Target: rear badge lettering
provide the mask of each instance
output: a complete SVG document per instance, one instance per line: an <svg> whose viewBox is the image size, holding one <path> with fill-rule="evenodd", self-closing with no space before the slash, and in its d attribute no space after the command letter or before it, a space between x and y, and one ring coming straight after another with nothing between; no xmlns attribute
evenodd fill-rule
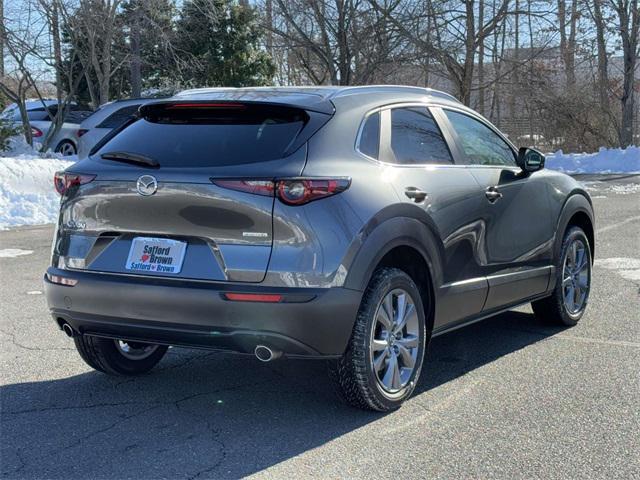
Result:
<svg viewBox="0 0 640 480"><path fill-rule="evenodd" d="M268 237L268 233L264 232L244 232L242 233L243 237L255 237L264 238Z"/></svg>

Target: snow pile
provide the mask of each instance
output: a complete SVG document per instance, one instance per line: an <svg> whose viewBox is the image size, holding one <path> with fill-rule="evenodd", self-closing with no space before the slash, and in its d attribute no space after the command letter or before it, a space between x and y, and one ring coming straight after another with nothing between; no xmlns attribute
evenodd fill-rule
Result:
<svg viewBox="0 0 640 480"><path fill-rule="evenodd" d="M640 173L640 147L632 146L625 149L609 149L602 147L597 153L565 154L561 151L546 155L545 168L556 170L567 173Z"/></svg>
<svg viewBox="0 0 640 480"><path fill-rule="evenodd" d="M8 145L8 149L5 151L0 151L0 158L5 157L27 156L32 157L40 157L41 155L45 155L49 158L62 159L74 161L77 161L77 155L64 157L62 154L54 152L51 148L44 154L39 153L41 146L35 139L32 147L26 141L23 136L15 136L9 138Z"/></svg>
<svg viewBox="0 0 640 480"><path fill-rule="evenodd" d="M14 157L20 155L38 156L38 151L41 145L34 140L34 145L30 146L22 135L18 136L14 136L9 138L8 143L8 149L4 152L0 151L0 157ZM57 156L56 154L51 156Z"/></svg>
<svg viewBox="0 0 640 480"><path fill-rule="evenodd" d="M73 162L56 158L41 158L23 154L11 157L0 157L0 230L12 226L50 223L56 221L59 205L59 197L53 186L53 178L56 171L63 170L72 164Z"/></svg>

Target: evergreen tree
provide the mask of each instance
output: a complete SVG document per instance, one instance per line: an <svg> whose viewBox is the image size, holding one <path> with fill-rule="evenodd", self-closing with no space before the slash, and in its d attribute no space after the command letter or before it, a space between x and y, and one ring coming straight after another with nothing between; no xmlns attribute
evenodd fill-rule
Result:
<svg viewBox="0 0 640 480"><path fill-rule="evenodd" d="M131 91L134 96L139 96L141 92L137 90L135 83L139 82L138 86L143 92L147 89L157 89L167 87L176 76L174 72L178 67L172 46L175 34L174 27L175 7L174 0L127 0L123 5L121 16L128 35L129 51L129 68L127 73Z"/></svg>
<svg viewBox="0 0 640 480"><path fill-rule="evenodd" d="M275 67L266 52L260 49L261 35L254 10L248 6L239 4L232 0L186 0L183 6L180 18L177 23L176 44L179 52L188 56L190 60L182 70L182 81L193 86L224 86L237 87L270 84L275 71Z"/></svg>

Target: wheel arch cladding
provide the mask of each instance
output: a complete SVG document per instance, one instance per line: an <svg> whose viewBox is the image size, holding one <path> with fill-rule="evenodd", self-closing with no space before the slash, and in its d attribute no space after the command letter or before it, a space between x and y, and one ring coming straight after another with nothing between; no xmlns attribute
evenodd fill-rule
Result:
<svg viewBox="0 0 640 480"><path fill-rule="evenodd" d="M594 215L592 206L588 198L581 192L573 192L567 199L561 213L556 230L556 236L554 248L554 257L558 258L561 249L564 236L567 230L572 226L579 226L586 234L591 252L592 263L595 257L595 236Z"/></svg>
<svg viewBox="0 0 640 480"><path fill-rule="evenodd" d="M396 216L376 224L362 240L351 264L345 283L345 287L363 291L367 286L376 268L381 266L396 267L405 271L414 281L420 289L429 331L433 325L437 287L442 283L442 245L432 227L415 217Z"/></svg>

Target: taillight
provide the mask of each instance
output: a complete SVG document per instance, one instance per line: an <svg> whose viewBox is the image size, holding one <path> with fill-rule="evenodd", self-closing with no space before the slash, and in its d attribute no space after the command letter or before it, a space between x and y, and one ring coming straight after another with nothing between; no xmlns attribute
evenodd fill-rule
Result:
<svg viewBox="0 0 640 480"><path fill-rule="evenodd" d="M259 180L241 179L236 180L224 179L216 179L212 178L211 181L217 186L238 191L266 196L270 196L277 195L280 200L285 204L293 206L302 205L318 199L327 197L344 191L349 188L351 180L347 178L323 179L325 178L300 178L282 179L274 181L266 180Z"/></svg>
<svg viewBox="0 0 640 480"><path fill-rule="evenodd" d="M76 132L77 137L79 138L81 137L89 131L88 129L78 129Z"/></svg>
<svg viewBox="0 0 640 480"><path fill-rule="evenodd" d="M56 190L60 195L64 195L70 188L82 185L89 183L95 179L96 175L91 175L71 173L61 172L56 172L54 176L54 186Z"/></svg>
<svg viewBox="0 0 640 480"><path fill-rule="evenodd" d="M35 127L32 126L31 129L33 139L34 138L42 137L43 136L43 132L39 129Z"/></svg>
<svg viewBox="0 0 640 480"><path fill-rule="evenodd" d="M266 196L273 196L274 192L274 182L270 180L237 180L215 179L210 179L214 184L220 187L244 192Z"/></svg>
<svg viewBox="0 0 640 480"><path fill-rule="evenodd" d="M290 205L301 205L318 199L323 198L342 192L348 188L350 184L350 179L341 178L343 179L301 179L279 180L277 186L277 191L279 199L284 203Z"/></svg>

